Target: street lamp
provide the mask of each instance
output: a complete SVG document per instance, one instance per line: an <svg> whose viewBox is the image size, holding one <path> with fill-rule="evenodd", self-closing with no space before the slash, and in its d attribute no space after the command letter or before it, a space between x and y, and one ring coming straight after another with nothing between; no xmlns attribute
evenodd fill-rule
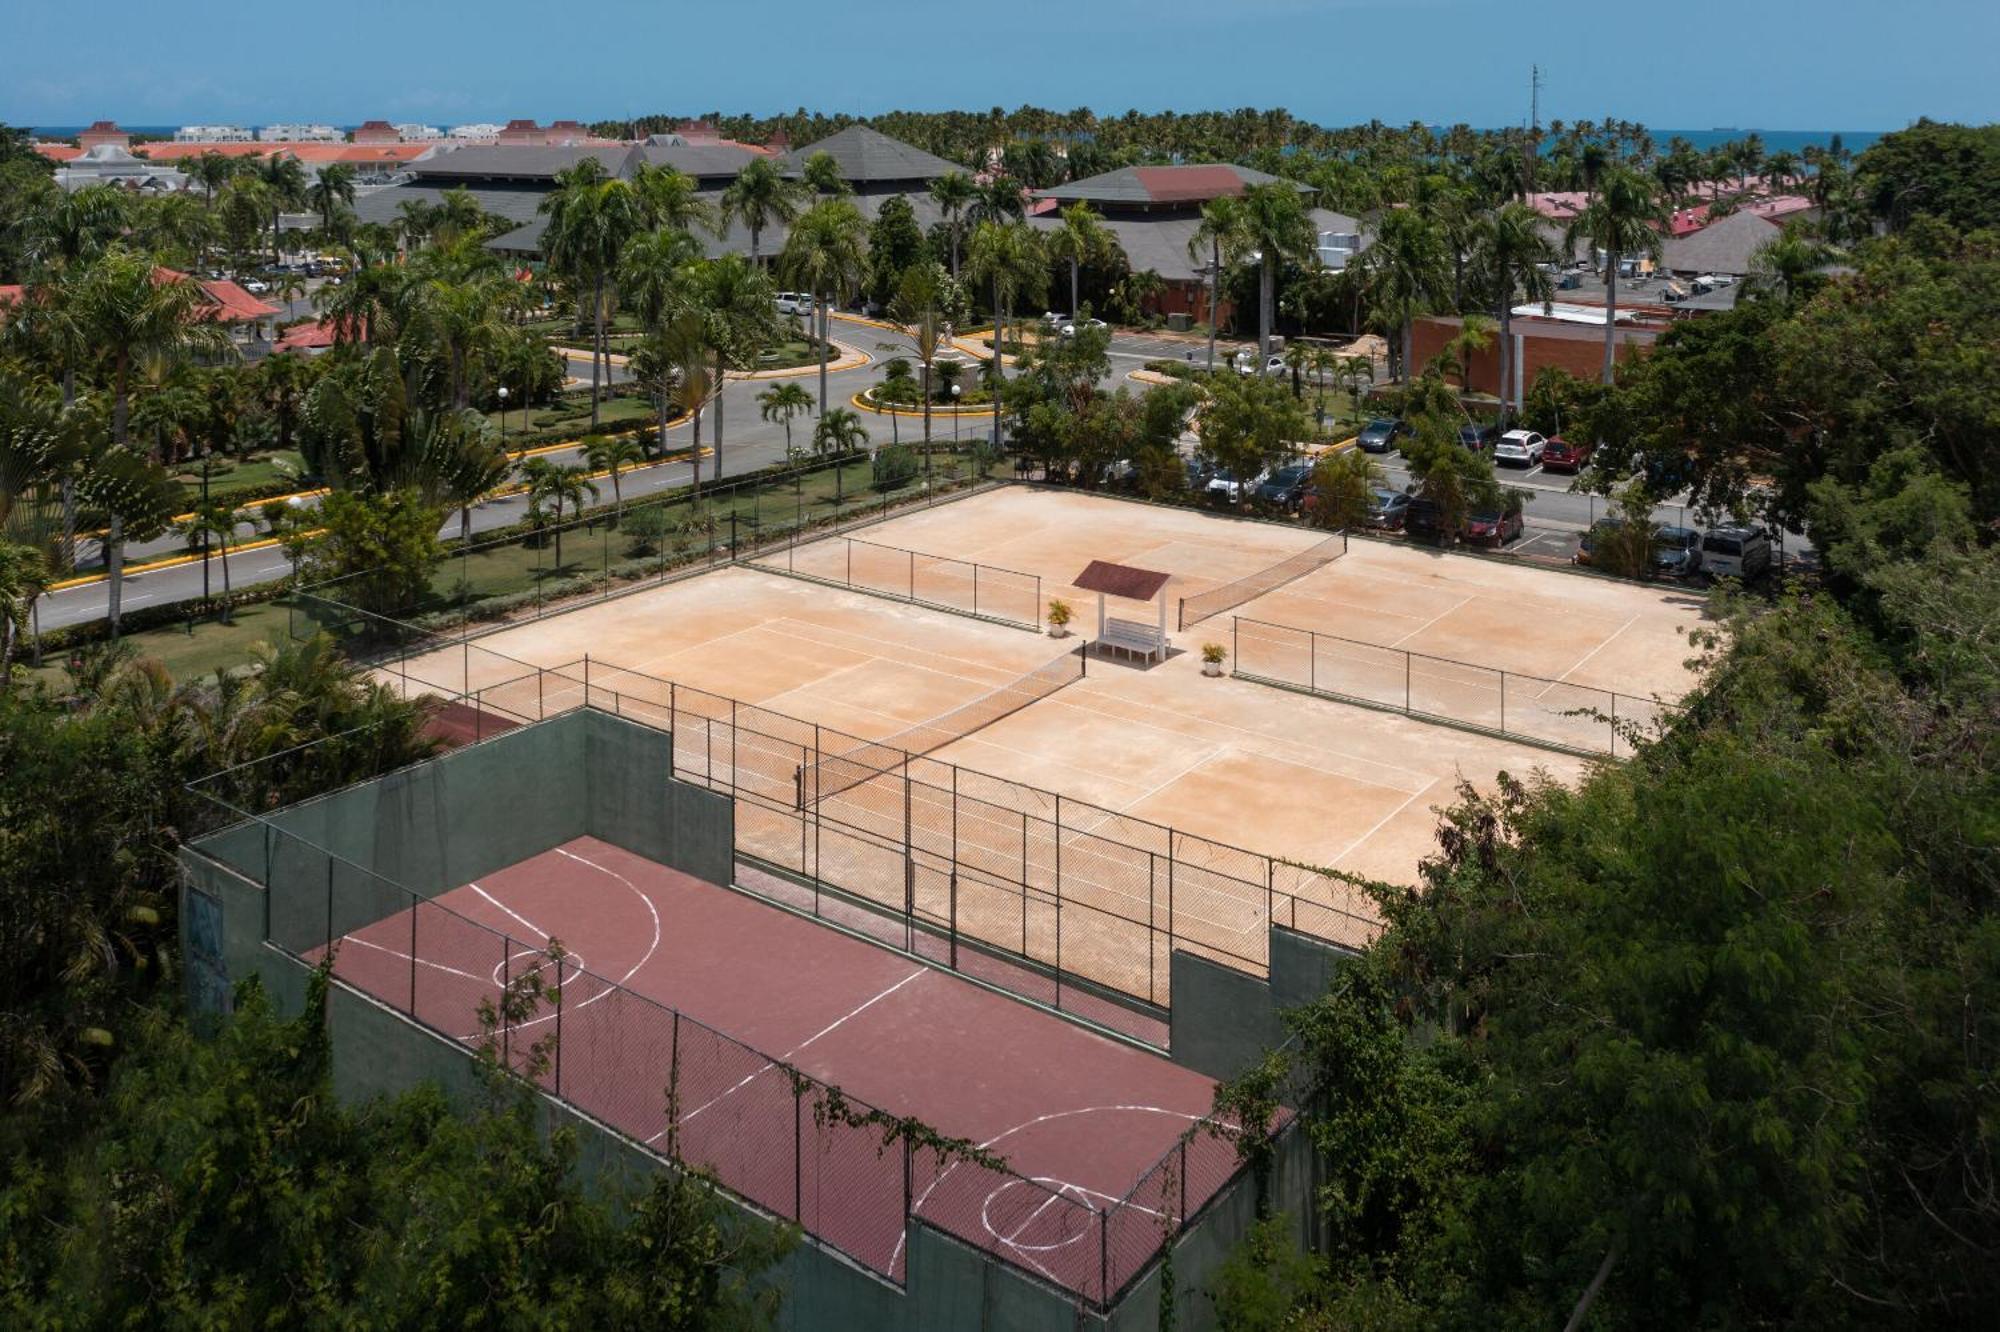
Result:
<svg viewBox="0 0 2000 1332"><path fill-rule="evenodd" d="M501 417L500 426L503 446L506 430L506 423L505 419L509 394L508 390L503 384L497 391Z"/></svg>
<svg viewBox="0 0 2000 1332"><path fill-rule="evenodd" d="M958 401L962 391L961 386L954 382L950 387L950 391L953 402L954 452L956 453L959 441L959 418Z"/></svg>

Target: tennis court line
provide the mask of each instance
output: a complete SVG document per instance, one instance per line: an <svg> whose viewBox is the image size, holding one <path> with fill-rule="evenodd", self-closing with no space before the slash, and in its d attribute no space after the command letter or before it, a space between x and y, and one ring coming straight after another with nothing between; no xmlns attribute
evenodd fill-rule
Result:
<svg viewBox="0 0 2000 1332"><path fill-rule="evenodd" d="M868 1009L932 970L928 967L919 966L900 980L866 1000L782 1054L779 1059L789 1061L808 1046L836 1030ZM763 1065L702 1105L681 1118L679 1122L684 1125L700 1114L728 1097L775 1066L775 1061L767 1060ZM646 1140L649 1144L666 1133L666 1129Z"/></svg>
<svg viewBox="0 0 2000 1332"><path fill-rule="evenodd" d="M1640 616L1635 614L1570 667L1557 676L1551 683L1574 684L1568 677L1583 666L1635 623ZM1602 692L1610 693L1615 691L1607 689ZM1595 686L1578 686L1588 688L1595 688Z"/></svg>
<svg viewBox="0 0 2000 1332"><path fill-rule="evenodd" d="M1358 837L1338 852L1333 863L1337 863L1351 854L1370 839L1389 822L1403 813L1410 805L1433 789L1442 778L1433 778L1424 788L1412 794Z"/></svg>
<svg viewBox="0 0 2000 1332"><path fill-rule="evenodd" d="M1398 649L1403 644L1476 599L1478 593L1467 595L1458 602L1411 631L1385 646Z"/></svg>

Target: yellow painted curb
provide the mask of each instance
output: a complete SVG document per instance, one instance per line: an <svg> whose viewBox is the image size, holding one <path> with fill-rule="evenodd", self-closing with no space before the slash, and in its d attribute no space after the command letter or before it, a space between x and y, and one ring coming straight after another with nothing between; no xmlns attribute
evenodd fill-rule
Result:
<svg viewBox="0 0 2000 1332"><path fill-rule="evenodd" d="M829 320L836 320L871 327L890 332L900 333L904 331L895 325L863 316L834 311L828 311Z"/></svg>
<svg viewBox="0 0 2000 1332"><path fill-rule="evenodd" d="M933 422L941 417L947 419L969 419L990 417L992 413L992 403L966 408L933 407L931 414ZM858 392L851 397L850 402L856 407L874 414L921 420L925 414L921 411L880 406L864 401L863 393Z"/></svg>
<svg viewBox="0 0 2000 1332"><path fill-rule="evenodd" d="M816 362L804 366L755 371L731 371L727 377L740 382L773 380L818 375L819 367ZM828 343L841 351L841 357L829 362L826 368L829 374L859 368L870 364L873 358L869 353L853 346L828 338Z"/></svg>
<svg viewBox="0 0 2000 1332"><path fill-rule="evenodd" d="M161 569L196 563L205 558L199 554L185 554L123 567L122 576L129 577ZM47 590L52 593L109 580L108 573L83 576L51 583ZM273 537L229 546L229 555L278 546L282 543ZM223 558L219 554L211 558Z"/></svg>
<svg viewBox="0 0 2000 1332"><path fill-rule="evenodd" d="M1189 382L1154 371L1139 368L1128 372L1127 378L1135 382L1157 386L1171 386L1178 383Z"/></svg>

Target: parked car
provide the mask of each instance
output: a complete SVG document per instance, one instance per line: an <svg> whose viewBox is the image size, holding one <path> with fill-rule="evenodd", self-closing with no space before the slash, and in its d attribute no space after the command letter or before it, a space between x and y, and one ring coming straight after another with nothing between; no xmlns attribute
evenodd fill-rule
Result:
<svg viewBox="0 0 2000 1332"><path fill-rule="evenodd" d="M1510 430L1503 434L1494 445L1492 457L1495 464L1508 463L1531 467L1540 464L1545 454L1547 442L1544 436L1536 432L1524 430Z"/></svg>
<svg viewBox="0 0 2000 1332"><path fill-rule="evenodd" d="M1733 526L1711 529L1702 537L1701 558L1703 569L1713 577L1730 577L1745 581L1754 580L1769 572L1774 562L1774 552L1769 536L1761 530L1752 527Z"/></svg>
<svg viewBox="0 0 2000 1332"><path fill-rule="evenodd" d="M816 307L814 297L809 293L781 291L776 294L775 302L778 313L790 315L808 315L814 313Z"/></svg>
<svg viewBox="0 0 2000 1332"><path fill-rule="evenodd" d="M1371 490L1367 521L1369 526L1386 531L1398 531L1403 529L1411 500L1407 493L1378 488Z"/></svg>
<svg viewBox="0 0 2000 1332"><path fill-rule="evenodd" d="M1090 330L1101 330L1109 328L1105 321L1093 317L1074 322L1065 322L1061 328L1061 337L1074 337L1079 327Z"/></svg>
<svg viewBox="0 0 2000 1332"><path fill-rule="evenodd" d="M1501 435L1497 427L1489 424L1468 423L1460 427L1458 434L1458 443L1475 452L1482 452L1493 448Z"/></svg>
<svg viewBox="0 0 2000 1332"><path fill-rule="evenodd" d="M270 284L259 278L248 278L242 284L243 290L252 295L264 295L269 293L271 289Z"/></svg>
<svg viewBox="0 0 2000 1332"><path fill-rule="evenodd" d="M1262 374L1267 377L1280 377L1290 373L1282 355L1272 354L1264 358ZM1257 374L1257 355L1250 351L1238 352L1234 360L1235 368L1240 375L1249 376Z"/></svg>
<svg viewBox="0 0 2000 1332"><path fill-rule="evenodd" d="M1579 472L1588 462L1594 447L1586 442L1571 443L1560 436L1547 438L1542 458L1542 466L1547 471Z"/></svg>
<svg viewBox="0 0 2000 1332"><path fill-rule="evenodd" d="M1592 564L1595 551L1599 543L1624 526L1621 519L1614 518L1604 518L1596 521L1580 535L1578 550L1573 558L1575 563L1586 565Z"/></svg>
<svg viewBox="0 0 2000 1332"><path fill-rule="evenodd" d="M1311 478L1313 470L1312 463L1296 462L1277 468L1256 488L1255 495L1260 502L1288 509L1296 508L1300 504Z"/></svg>
<svg viewBox="0 0 2000 1332"><path fill-rule="evenodd" d="M1519 495L1504 495L1500 504L1489 506L1475 505L1463 520L1463 535L1466 541L1500 547L1520 538L1524 531L1524 522Z"/></svg>
<svg viewBox="0 0 2000 1332"><path fill-rule="evenodd" d="M1694 529L1680 526L1662 526L1656 533L1654 542L1653 565L1656 572L1670 577L1689 578L1700 572L1703 566L1702 535Z"/></svg>
<svg viewBox="0 0 2000 1332"><path fill-rule="evenodd" d="M1404 511L1404 530L1411 539L1439 542L1447 535L1443 510L1435 501L1420 497L1410 497Z"/></svg>
<svg viewBox="0 0 2000 1332"><path fill-rule="evenodd" d="M1363 451L1371 453L1386 453L1397 447L1397 440L1414 437L1414 429L1400 419L1378 418L1369 422L1357 435L1356 444Z"/></svg>
<svg viewBox="0 0 2000 1332"><path fill-rule="evenodd" d="M1212 464L1200 455L1192 455L1185 459L1188 489L1197 494L1205 493L1209 482L1214 472Z"/></svg>
<svg viewBox="0 0 2000 1332"><path fill-rule="evenodd" d="M1211 474L1204 491L1210 495L1219 495L1233 502L1241 500L1247 493L1251 493L1269 477L1268 471L1259 471L1256 475L1240 480L1227 468L1218 467Z"/></svg>

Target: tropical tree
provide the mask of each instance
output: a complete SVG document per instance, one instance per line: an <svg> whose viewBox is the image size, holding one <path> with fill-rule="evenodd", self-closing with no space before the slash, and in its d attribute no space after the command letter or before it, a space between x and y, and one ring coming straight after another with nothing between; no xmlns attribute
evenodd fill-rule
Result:
<svg viewBox="0 0 2000 1332"><path fill-rule="evenodd" d="M1193 262L1201 263L1205 250L1210 280L1208 321L1209 329L1207 368L1211 373L1215 371L1221 278L1225 261L1234 263L1246 248L1247 224L1242 200L1234 196L1222 196L1203 204L1200 223L1188 244L1188 255Z"/></svg>
<svg viewBox="0 0 2000 1332"><path fill-rule="evenodd" d="M1528 302L1546 301L1552 294L1552 282L1543 264L1551 264L1558 258L1556 248L1543 229L1544 219L1525 203L1509 202L1490 216L1480 230L1478 248L1497 290L1497 318L1499 327L1500 423L1504 426L1518 403L1511 374L1513 347L1511 320L1517 293Z"/></svg>
<svg viewBox="0 0 2000 1332"><path fill-rule="evenodd" d="M1823 279L1823 270L1841 257L1840 252L1820 238L1811 226L1795 221L1786 225L1780 234L1753 253L1747 289L1756 294L1776 289L1788 304L1807 293Z"/></svg>
<svg viewBox="0 0 2000 1332"><path fill-rule="evenodd" d="M837 408L830 411L823 411L813 433L814 450L818 455L835 459L836 506L844 499L843 484L843 461L849 454L866 449L869 436L858 415L850 408Z"/></svg>
<svg viewBox="0 0 2000 1332"><path fill-rule="evenodd" d="M781 423L785 431L787 457L793 456L792 425L793 418L801 413L810 414L813 406L812 397L807 391L791 381L783 381L764 390L758 397L762 419Z"/></svg>
<svg viewBox="0 0 2000 1332"><path fill-rule="evenodd" d="M698 229L714 232L720 225L716 208L701 194L699 180L674 168L641 163L633 173L632 184L648 226L690 233Z"/></svg>
<svg viewBox="0 0 2000 1332"><path fill-rule="evenodd" d="M1652 179L1622 165L1607 170L1586 205L1565 227L1563 249L1572 252L1579 238L1603 254L1606 300L1602 382L1608 385L1615 381L1617 286L1619 264L1626 257L1659 258L1663 236L1672 221Z"/></svg>
<svg viewBox="0 0 2000 1332"><path fill-rule="evenodd" d="M1045 243L1049 258L1067 263L1070 277L1070 312L1073 318L1081 318L1079 271L1084 264L1103 265L1123 256L1123 251L1114 233L1102 223L1086 202L1078 201L1062 211L1060 226L1047 236Z"/></svg>
<svg viewBox="0 0 2000 1332"><path fill-rule="evenodd" d="M729 254L701 261L692 267L691 305L700 320L703 340L713 356L715 388L713 479L720 481L723 468L725 388L729 364L754 365L757 353L776 339L779 333L775 310L775 295L769 275L739 255Z"/></svg>
<svg viewBox="0 0 2000 1332"><path fill-rule="evenodd" d="M759 157L749 161L722 193L719 218L724 226L740 219L750 234L750 258L753 264L761 261L761 236L772 223L787 224L800 214L799 184L785 177L778 166L768 158Z"/></svg>
<svg viewBox="0 0 2000 1332"><path fill-rule="evenodd" d="M694 498L699 499L703 415L710 400L720 393L722 385L714 380L710 368L699 315L690 313L682 316L654 337L648 356L660 374L672 376L671 401L691 423L690 465L691 491ZM661 436L664 442L664 419Z"/></svg>
<svg viewBox="0 0 2000 1332"><path fill-rule="evenodd" d="M837 162L829 152L822 150L809 154L800 170L799 184L820 198L844 196L852 193L852 188L842 174Z"/></svg>
<svg viewBox="0 0 2000 1332"><path fill-rule="evenodd" d="M20 638L29 631L33 604L46 588L50 576L40 552L31 547L0 538L0 698L4 698L11 688L13 660Z"/></svg>
<svg viewBox="0 0 2000 1332"><path fill-rule="evenodd" d="M1047 280L1046 260L1038 235L1024 223L982 222L973 234L966 267L971 280L989 288L994 316L991 368L994 392L991 444L997 453L1001 446L1001 387L1004 381L1003 345L1008 318L1014 301L1027 293L1044 291Z"/></svg>
<svg viewBox="0 0 2000 1332"><path fill-rule="evenodd" d="M1385 471L1371 456L1356 447L1322 455L1313 468L1312 492L1315 502L1308 507L1306 517L1315 525L1332 529L1352 529L1365 527L1372 505L1374 490L1385 482Z"/></svg>
<svg viewBox="0 0 2000 1332"><path fill-rule="evenodd" d="M866 265L864 239L867 227L858 208L848 199L828 199L813 206L796 219L778 263L787 280L814 293L819 338L819 408L823 419L827 410L827 368L829 344L829 305L834 295L848 291L862 280Z"/></svg>
<svg viewBox="0 0 2000 1332"><path fill-rule="evenodd" d="M342 205L353 205L355 194L354 184L356 173L352 164L336 162L320 167L308 191L309 203L320 215L322 227L327 232L333 231L335 214Z"/></svg>
<svg viewBox="0 0 2000 1332"><path fill-rule="evenodd" d="M1249 186L1242 199L1243 244L1258 256L1260 268L1259 287L1259 344L1260 366L1269 359L1275 309L1277 271L1281 261L1316 267L1318 235L1298 188L1292 181L1280 180Z"/></svg>
<svg viewBox="0 0 2000 1332"><path fill-rule="evenodd" d="M584 442L583 455L588 466L592 471L607 472L614 492L614 527L622 517L621 469L637 466L645 462L645 452L636 439L630 435L600 436L588 437Z"/></svg>
<svg viewBox="0 0 2000 1332"><path fill-rule="evenodd" d="M555 543L554 565L559 569L563 566L562 552L563 516L566 508L573 514L581 514L587 498L594 500L599 492L586 467L578 465L558 465L544 458L533 458L522 464L521 474L528 487L530 513L536 521L553 523Z"/></svg>
<svg viewBox="0 0 2000 1332"><path fill-rule="evenodd" d="M590 295L593 325L591 430L596 432L600 419L601 377L604 364L608 289L627 243L645 229L645 207L629 181L611 178L597 158L586 158L556 176L556 189L540 204L540 211L549 218L542 245L549 261L569 278L580 302L586 290Z"/></svg>
<svg viewBox="0 0 2000 1332"><path fill-rule="evenodd" d="M214 540L216 553L221 563L224 594L223 621L229 622L230 572L227 560L230 542L234 535L238 519L233 505L224 500L212 499L199 504L180 521L180 529L192 548L198 546L202 557L203 581L203 600L209 599L210 540Z"/></svg>
<svg viewBox="0 0 2000 1332"><path fill-rule="evenodd" d="M162 467L118 443L93 455L79 473L76 488L81 498L107 516L107 528L103 541L107 572L107 619L110 637L117 638L121 619L124 546L127 539L150 540L165 532L179 502L180 490Z"/></svg>
<svg viewBox="0 0 2000 1332"><path fill-rule="evenodd" d="M265 202L270 211L272 267L276 268L280 262L281 214L284 209L305 207L307 202L307 180L304 168L300 161L289 153L280 151L266 156L253 170L254 176L263 187L266 194Z"/></svg>
<svg viewBox="0 0 2000 1332"><path fill-rule="evenodd" d="M970 176L961 171L949 171L931 182L929 195L941 210L949 239L950 255L950 274L955 279L959 276L960 254L965 209L978 197L978 187Z"/></svg>
<svg viewBox="0 0 2000 1332"><path fill-rule="evenodd" d="M1450 267L1442 236L1433 224L1412 208L1388 210L1377 223L1375 241L1360 257L1370 322L1391 338L1391 358L1396 377L1408 381L1416 373L1413 364L1414 321L1435 305L1449 283Z"/></svg>
<svg viewBox="0 0 2000 1332"><path fill-rule="evenodd" d="M473 368L509 338L513 330L507 312L518 298L517 286L494 272L469 275L461 280L438 277L414 282L405 289L405 337L418 339L427 353L442 357L448 403L461 410L471 404Z"/></svg>
<svg viewBox="0 0 2000 1332"><path fill-rule="evenodd" d="M959 285L940 264L932 262L907 269L886 313L889 320L911 341L920 370L920 389L923 405L924 472L928 481L931 471L933 375L938 353L949 345L952 328L963 318L965 299Z"/></svg>
<svg viewBox="0 0 2000 1332"><path fill-rule="evenodd" d="M212 207L216 192L230 181L238 172L238 165L235 160L212 150L207 150L196 157L182 162L182 167L204 190L204 205Z"/></svg>

